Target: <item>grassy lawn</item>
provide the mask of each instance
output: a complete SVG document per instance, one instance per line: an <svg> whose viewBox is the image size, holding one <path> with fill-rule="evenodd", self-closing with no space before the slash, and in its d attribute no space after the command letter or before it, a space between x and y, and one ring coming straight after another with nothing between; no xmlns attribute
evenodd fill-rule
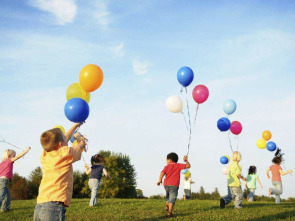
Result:
<svg viewBox="0 0 295 221"><path fill-rule="evenodd" d="M228 205L225 209L221 210L219 207L219 201L193 200L187 201L177 200L174 212L175 217L168 220L219 220L228 221L245 220L258 221L263 220L267 221L271 220L275 221L280 220L295 220L295 203L284 203L277 205L275 203L265 202L243 203L243 209L239 210L233 209L233 204ZM130 221L137 220L166 220L164 208L164 200L153 199L99 199L99 203L96 207L90 208L88 205L89 199L73 199L71 206L67 209L66 216L66 220L70 221L87 220L126 220ZM22 221L29 220L33 220L33 213L36 200L17 200L12 202L11 211L0 214L0 220L18 220Z"/></svg>

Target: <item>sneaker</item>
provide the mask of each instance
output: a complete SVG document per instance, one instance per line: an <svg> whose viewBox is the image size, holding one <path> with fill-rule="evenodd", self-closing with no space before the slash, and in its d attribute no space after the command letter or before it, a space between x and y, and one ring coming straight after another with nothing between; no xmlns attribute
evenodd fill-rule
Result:
<svg viewBox="0 0 295 221"><path fill-rule="evenodd" d="M220 208L223 209L225 208L225 201L222 197L220 200Z"/></svg>

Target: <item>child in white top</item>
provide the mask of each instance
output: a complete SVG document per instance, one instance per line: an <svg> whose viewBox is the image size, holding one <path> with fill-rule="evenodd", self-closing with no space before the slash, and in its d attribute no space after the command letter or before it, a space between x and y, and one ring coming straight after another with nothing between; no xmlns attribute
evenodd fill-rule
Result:
<svg viewBox="0 0 295 221"><path fill-rule="evenodd" d="M184 200L192 198L191 197L191 184L195 183L191 180L191 175L188 176L185 176L184 179L184 191L185 195L183 195L183 198Z"/></svg>

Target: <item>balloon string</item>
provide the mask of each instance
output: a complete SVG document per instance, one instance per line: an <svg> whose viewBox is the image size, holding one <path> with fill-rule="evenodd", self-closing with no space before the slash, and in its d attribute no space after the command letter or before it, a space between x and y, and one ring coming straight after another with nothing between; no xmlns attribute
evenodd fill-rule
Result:
<svg viewBox="0 0 295 221"><path fill-rule="evenodd" d="M239 136L237 135L234 139L238 140L237 141L237 150L239 150Z"/></svg>
<svg viewBox="0 0 295 221"><path fill-rule="evenodd" d="M20 150L25 151L24 149L20 148L13 144L6 141L3 137L4 136L1 136L2 140L0 140L0 142L2 142L14 147Z"/></svg>
<svg viewBox="0 0 295 221"><path fill-rule="evenodd" d="M187 157L189 155L189 151L191 139L191 126L190 115L188 102L187 95L187 89L185 86L186 96L187 109L188 113L189 125L189 135L188 148Z"/></svg>
<svg viewBox="0 0 295 221"><path fill-rule="evenodd" d="M228 132L228 136L230 147L233 154L233 150L231 141L230 136L230 132Z"/></svg>
<svg viewBox="0 0 295 221"><path fill-rule="evenodd" d="M187 131L188 133L189 131L187 123L185 116L183 112L180 113L183 115L185 124Z"/></svg>
<svg viewBox="0 0 295 221"><path fill-rule="evenodd" d="M195 124L197 116L197 115L199 108L199 102L197 105L196 112L195 116L194 123Z"/></svg>
<svg viewBox="0 0 295 221"><path fill-rule="evenodd" d="M82 154L81 155L81 156L85 164L87 164Z"/></svg>

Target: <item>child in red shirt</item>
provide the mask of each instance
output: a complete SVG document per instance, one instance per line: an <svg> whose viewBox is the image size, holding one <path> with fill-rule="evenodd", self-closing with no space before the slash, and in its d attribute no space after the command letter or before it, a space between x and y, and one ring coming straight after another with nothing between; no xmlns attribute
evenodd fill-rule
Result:
<svg viewBox="0 0 295 221"><path fill-rule="evenodd" d="M189 157L185 156L184 156L183 160L185 164L176 163L178 162L178 156L177 154L172 152L167 155L167 159L166 160L167 164L161 172L157 185L161 185L163 177L165 176L164 183L164 187L166 191L166 198L165 196L166 204L166 211L168 211L167 216L168 218L173 217L172 213L173 207L177 198L180 180L180 174L181 170L190 168L190 164L187 159Z"/></svg>

